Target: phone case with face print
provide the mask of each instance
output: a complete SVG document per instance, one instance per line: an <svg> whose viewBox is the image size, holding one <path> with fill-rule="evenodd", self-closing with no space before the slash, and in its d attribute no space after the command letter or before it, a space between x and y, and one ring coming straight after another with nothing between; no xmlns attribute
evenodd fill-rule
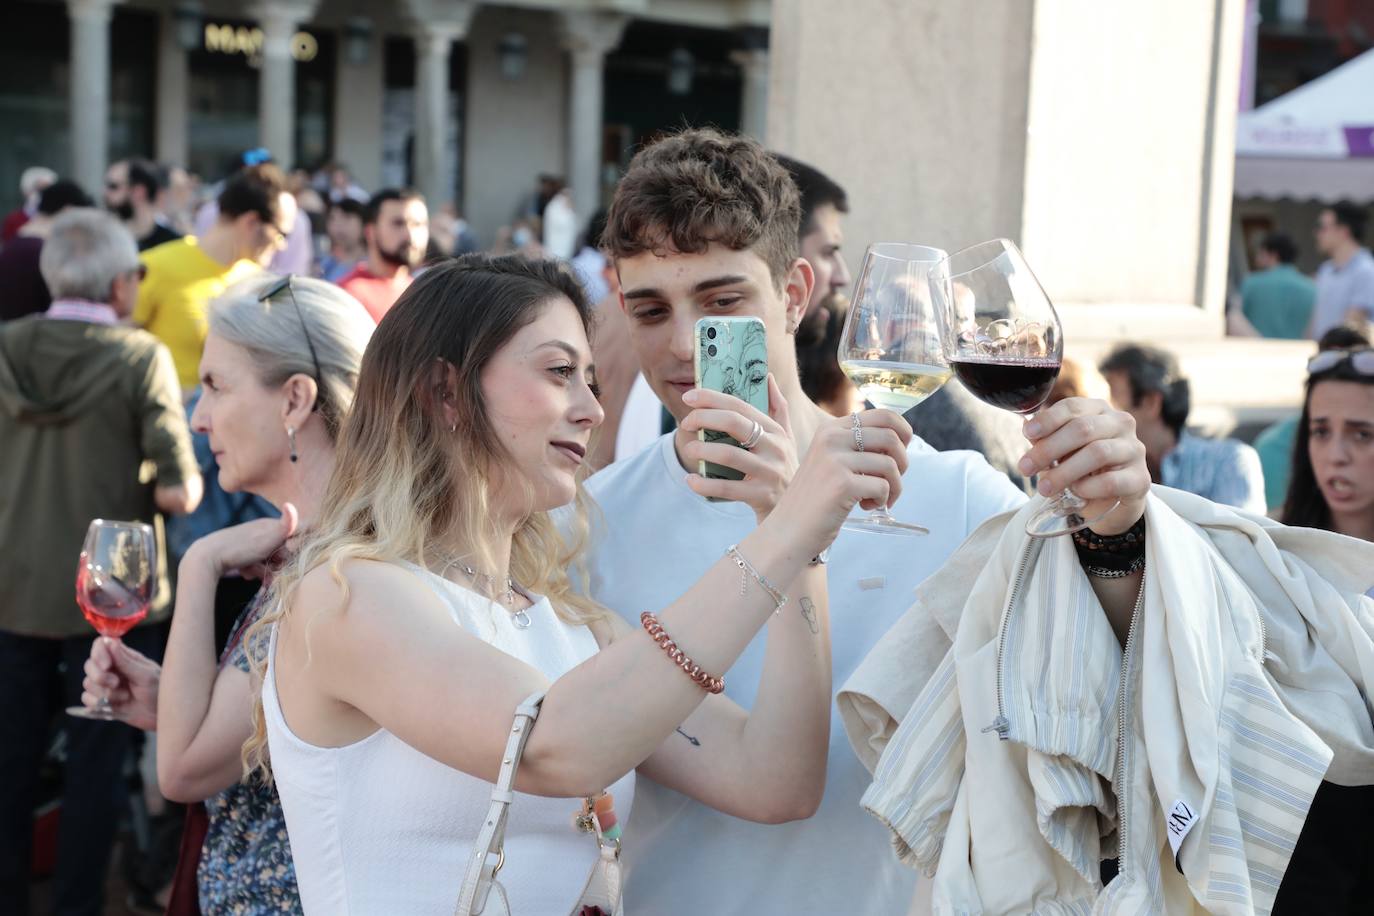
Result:
<svg viewBox="0 0 1374 916"><path fill-rule="evenodd" d="M697 387L719 391L741 399L766 415L768 411L768 372L766 335L763 321L754 317L701 318L695 326L695 380ZM740 471L703 460L699 465L699 472L703 477L737 480L744 476ZM702 429L698 434L702 442L724 442L738 446L740 442L723 432Z"/></svg>

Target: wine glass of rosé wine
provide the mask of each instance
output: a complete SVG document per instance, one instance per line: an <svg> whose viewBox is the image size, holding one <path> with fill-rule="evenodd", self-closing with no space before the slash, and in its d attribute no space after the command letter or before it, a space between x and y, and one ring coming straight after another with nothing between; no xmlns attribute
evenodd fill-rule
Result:
<svg viewBox="0 0 1374 916"><path fill-rule="evenodd" d="M79 559L76 581L76 599L84 617L104 637L117 640L146 617L156 585L156 556L153 527L144 523L95 519L90 524ZM96 707L74 706L66 710L69 715L113 722L121 717L111 709L107 699L102 697Z"/></svg>
<svg viewBox="0 0 1374 916"><path fill-rule="evenodd" d="M954 374L969 391L987 404L1028 417L1040 409L1051 393L1062 364L1063 334L1060 320L1050 300L1016 246L1007 239L996 239L956 252L931 277L931 293L941 321L944 354ZM1046 502L1027 522L1026 530L1031 537L1052 537L1080 530L1099 520L1115 508L1088 520L1081 514L1088 504L1067 488L1055 498Z"/></svg>
<svg viewBox="0 0 1374 916"><path fill-rule="evenodd" d="M924 401L948 381L951 372L942 351L939 327L930 294L930 276L947 256L941 249L901 243L880 243L869 246L859 271L837 354L840 368L853 383L866 403L901 414ZM896 520L885 506L849 519L843 524L846 529L901 535L928 535L928 528Z"/></svg>

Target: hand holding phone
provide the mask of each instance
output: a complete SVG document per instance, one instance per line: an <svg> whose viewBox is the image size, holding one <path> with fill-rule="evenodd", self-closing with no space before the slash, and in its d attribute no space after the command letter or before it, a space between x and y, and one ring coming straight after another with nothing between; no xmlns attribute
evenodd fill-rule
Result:
<svg viewBox="0 0 1374 916"><path fill-rule="evenodd" d="M712 501L739 501L751 506L761 519L772 510L789 484L798 464L785 400L767 369L766 337L763 324L758 318L704 318L696 325L696 388L684 398L693 409L681 423L683 431L697 434L697 439L683 446L683 459L699 471L687 478L692 490ZM744 450L739 444L749 439L758 430L752 450Z"/></svg>
<svg viewBox="0 0 1374 916"><path fill-rule="evenodd" d="M695 379L697 388L720 392L737 398L764 415L768 414L768 373L766 331L762 320L752 317L701 318L696 324L695 351ZM707 479L741 480L746 475L734 467L701 459L698 472ZM723 430L701 429L698 434L700 441L708 443L725 443L739 447L741 441Z"/></svg>

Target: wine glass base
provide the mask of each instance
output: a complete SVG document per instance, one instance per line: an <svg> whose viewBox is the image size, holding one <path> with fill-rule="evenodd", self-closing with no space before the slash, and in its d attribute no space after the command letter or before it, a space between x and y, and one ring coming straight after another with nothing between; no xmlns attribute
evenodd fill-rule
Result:
<svg viewBox="0 0 1374 916"><path fill-rule="evenodd" d="M111 709L99 707L73 706L65 709L67 714L76 717L99 721L123 721L123 717Z"/></svg>
<svg viewBox="0 0 1374 916"><path fill-rule="evenodd" d="M901 522L892 517L884 516L866 516L848 519L842 524L842 528L853 531L859 531L877 534L905 536L920 536L930 534L929 529L919 525Z"/></svg>
<svg viewBox="0 0 1374 916"><path fill-rule="evenodd" d="M1047 538L1067 535L1084 529L1100 521L1122 504L1118 501L1107 510L1091 518L1086 518L1073 510L1059 507L1055 501L1050 501L1032 515L1026 524L1026 533L1032 538Z"/></svg>

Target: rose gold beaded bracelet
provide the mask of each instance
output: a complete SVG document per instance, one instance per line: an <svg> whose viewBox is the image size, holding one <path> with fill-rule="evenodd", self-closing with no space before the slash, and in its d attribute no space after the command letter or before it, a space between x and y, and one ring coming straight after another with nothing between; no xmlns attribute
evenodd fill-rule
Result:
<svg viewBox="0 0 1374 916"><path fill-rule="evenodd" d="M652 640L660 646L674 663L679 667L701 688L712 694L718 694L724 691L724 678L710 675L704 671L681 650L666 632L653 613L646 611L640 617L642 625Z"/></svg>

